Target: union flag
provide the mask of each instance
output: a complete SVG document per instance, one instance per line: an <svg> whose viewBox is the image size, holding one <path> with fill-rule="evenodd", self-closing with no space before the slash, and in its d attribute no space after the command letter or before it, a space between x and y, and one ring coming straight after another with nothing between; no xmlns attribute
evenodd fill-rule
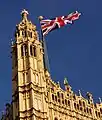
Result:
<svg viewBox="0 0 102 120"><path fill-rule="evenodd" d="M82 14L80 13L76 11L77 12L74 12L70 14L67 16L62 16L51 19L47 19L43 20L40 21L42 30L43 36L47 35L48 33L55 29L60 28L66 25L67 24L72 24L74 20L76 20L80 18L78 17Z"/></svg>

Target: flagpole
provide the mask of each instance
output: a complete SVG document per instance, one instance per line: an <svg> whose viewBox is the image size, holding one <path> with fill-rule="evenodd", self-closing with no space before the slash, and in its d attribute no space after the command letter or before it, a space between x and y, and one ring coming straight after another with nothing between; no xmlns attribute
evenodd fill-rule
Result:
<svg viewBox="0 0 102 120"><path fill-rule="evenodd" d="M43 49L44 54L43 55L44 69L47 69L50 74L49 60L47 51L46 42L41 28L41 40L41 41ZM44 18L42 16L39 16L39 21L40 21ZM41 23L40 26L41 27Z"/></svg>

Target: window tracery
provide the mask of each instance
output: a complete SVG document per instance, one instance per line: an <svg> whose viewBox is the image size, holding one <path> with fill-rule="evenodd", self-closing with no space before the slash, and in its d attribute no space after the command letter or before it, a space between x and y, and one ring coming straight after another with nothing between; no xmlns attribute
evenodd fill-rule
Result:
<svg viewBox="0 0 102 120"><path fill-rule="evenodd" d="M25 44L24 43L21 47L21 56L28 56L28 46Z"/></svg>
<svg viewBox="0 0 102 120"><path fill-rule="evenodd" d="M36 46L30 45L30 55L36 57L37 56L36 53Z"/></svg>

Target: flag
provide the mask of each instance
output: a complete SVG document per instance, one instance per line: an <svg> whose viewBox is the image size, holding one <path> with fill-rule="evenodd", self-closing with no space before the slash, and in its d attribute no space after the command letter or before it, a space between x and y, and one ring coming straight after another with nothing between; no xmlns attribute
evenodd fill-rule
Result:
<svg viewBox="0 0 102 120"><path fill-rule="evenodd" d="M43 36L47 35L48 33L55 29L60 28L66 25L67 24L72 24L73 22L74 21L78 19L80 18L78 17L82 14L80 13L76 11L77 12L74 12L70 14L67 16L62 16L51 19L47 19L43 20L43 19L40 21L42 30Z"/></svg>

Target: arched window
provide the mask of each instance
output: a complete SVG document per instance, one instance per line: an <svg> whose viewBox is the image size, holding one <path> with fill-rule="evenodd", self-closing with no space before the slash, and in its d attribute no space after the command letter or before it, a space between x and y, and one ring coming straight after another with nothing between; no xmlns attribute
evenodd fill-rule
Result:
<svg viewBox="0 0 102 120"><path fill-rule="evenodd" d="M87 109L87 113L89 113L89 109L87 107L86 111Z"/></svg>
<svg viewBox="0 0 102 120"><path fill-rule="evenodd" d="M67 105L67 100L65 98L65 105Z"/></svg>
<svg viewBox="0 0 102 120"><path fill-rule="evenodd" d="M86 109L84 107L84 111L86 114Z"/></svg>
<svg viewBox="0 0 102 120"><path fill-rule="evenodd" d="M32 39L32 32L30 32L30 35Z"/></svg>
<svg viewBox="0 0 102 120"><path fill-rule="evenodd" d="M28 36L32 38L32 32L28 31Z"/></svg>
<svg viewBox="0 0 102 120"><path fill-rule="evenodd" d="M32 45L30 45L30 54L32 57L33 54L33 50L32 52L33 48L32 50Z"/></svg>
<svg viewBox="0 0 102 120"><path fill-rule="evenodd" d="M92 110L90 108L89 110L90 114L92 114Z"/></svg>
<svg viewBox="0 0 102 120"><path fill-rule="evenodd" d="M82 106L81 100L79 100L79 105Z"/></svg>
<svg viewBox="0 0 102 120"><path fill-rule="evenodd" d="M25 31L25 35L23 36L27 37L27 31L25 29L24 33Z"/></svg>
<svg viewBox="0 0 102 120"><path fill-rule="evenodd" d="M74 107L76 110L77 106L76 108L76 103L74 103Z"/></svg>
<svg viewBox="0 0 102 120"><path fill-rule="evenodd" d="M98 112L98 117L100 117L100 112Z"/></svg>
<svg viewBox="0 0 102 120"><path fill-rule="evenodd" d="M55 96L55 100L57 103L57 96Z"/></svg>
<svg viewBox="0 0 102 120"><path fill-rule="evenodd" d="M52 93L52 100L54 100L54 95Z"/></svg>
<svg viewBox="0 0 102 120"><path fill-rule="evenodd" d="M97 110L96 112L95 110L96 118L98 115Z"/></svg>
<svg viewBox="0 0 102 120"><path fill-rule="evenodd" d="M58 99L59 104L60 103L60 99Z"/></svg>
<svg viewBox="0 0 102 120"><path fill-rule="evenodd" d="M57 116L56 118L55 116L54 120L58 120Z"/></svg>
<svg viewBox="0 0 102 120"><path fill-rule="evenodd" d="M81 106L80 109L81 112L83 110Z"/></svg>
<svg viewBox="0 0 102 120"><path fill-rule="evenodd" d="M24 31L22 31L22 36L24 36Z"/></svg>
<svg viewBox="0 0 102 120"><path fill-rule="evenodd" d="M70 106L70 101L68 99L68 106Z"/></svg>
<svg viewBox="0 0 102 120"><path fill-rule="evenodd" d="M79 111L79 104L77 104L77 108Z"/></svg>
<svg viewBox="0 0 102 120"><path fill-rule="evenodd" d="M83 107L85 107L85 102L83 100Z"/></svg>
<svg viewBox="0 0 102 120"><path fill-rule="evenodd" d="M25 37L27 37L27 31L25 30L22 31L22 36Z"/></svg>
<svg viewBox="0 0 102 120"><path fill-rule="evenodd" d="M97 108L97 106L98 105L94 104L94 107Z"/></svg>
<svg viewBox="0 0 102 120"><path fill-rule="evenodd" d="M63 93L61 93L62 99L64 98Z"/></svg>
<svg viewBox="0 0 102 120"><path fill-rule="evenodd" d="M36 57L36 48L37 47L33 46L34 57Z"/></svg>
<svg viewBox="0 0 102 120"><path fill-rule="evenodd" d="M24 44L24 50L25 54L23 55L27 56L28 54L28 49L26 44Z"/></svg>
<svg viewBox="0 0 102 120"><path fill-rule="evenodd" d="M21 56L23 56L23 44L21 47Z"/></svg>
<svg viewBox="0 0 102 120"><path fill-rule="evenodd" d="M62 100L62 104L64 104L64 100Z"/></svg>
<svg viewBox="0 0 102 120"><path fill-rule="evenodd" d="M28 48L26 44L23 44L21 47L21 56L27 56L28 54Z"/></svg>
<svg viewBox="0 0 102 120"><path fill-rule="evenodd" d="M60 93L58 92L57 91L57 96L60 97Z"/></svg>
<svg viewBox="0 0 102 120"><path fill-rule="evenodd" d="M36 46L30 45L30 55L34 56L34 57L38 56L36 54Z"/></svg>
<svg viewBox="0 0 102 120"><path fill-rule="evenodd" d="M73 99L76 100L76 96L74 95L73 94Z"/></svg>
<svg viewBox="0 0 102 120"><path fill-rule="evenodd" d="M100 112L102 115L102 108L100 108Z"/></svg>
<svg viewBox="0 0 102 120"><path fill-rule="evenodd" d="M66 95L69 96L69 94Z"/></svg>

